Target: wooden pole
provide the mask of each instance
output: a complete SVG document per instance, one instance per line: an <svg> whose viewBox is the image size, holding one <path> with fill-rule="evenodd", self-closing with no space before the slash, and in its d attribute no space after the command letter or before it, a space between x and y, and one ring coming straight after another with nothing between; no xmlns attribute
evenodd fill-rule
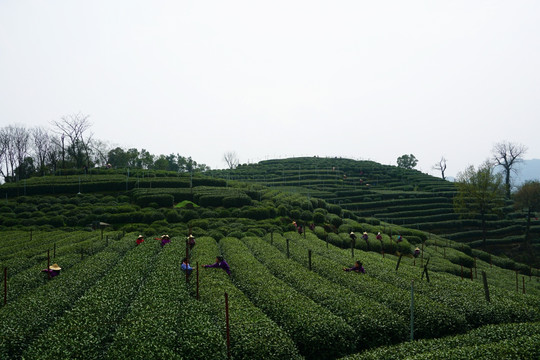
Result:
<svg viewBox="0 0 540 360"><path fill-rule="evenodd" d="M414 339L414 280L412 280L411 283L411 296L410 315L410 341L413 341Z"/></svg>
<svg viewBox="0 0 540 360"><path fill-rule="evenodd" d="M56 254L56 243L54 243L53 252L53 257L55 260Z"/></svg>
<svg viewBox="0 0 540 360"><path fill-rule="evenodd" d="M353 239L351 239L351 252L352 258L354 258L354 254L355 240Z"/></svg>
<svg viewBox="0 0 540 360"><path fill-rule="evenodd" d="M48 248L47 257L47 270L48 278L49 280L51 279L50 270L49 272L50 268L50 251Z"/></svg>
<svg viewBox="0 0 540 360"><path fill-rule="evenodd" d="M200 299L199 292L199 265L197 261L196 266L196 299L198 300Z"/></svg>
<svg viewBox="0 0 540 360"><path fill-rule="evenodd" d="M6 305L7 301L7 267L4 267L4 305Z"/></svg>
<svg viewBox="0 0 540 360"><path fill-rule="evenodd" d="M485 297L487 302L490 302L490 298L488 285L487 280L487 275L485 271L482 271L483 282L485 293Z"/></svg>
<svg viewBox="0 0 540 360"><path fill-rule="evenodd" d="M421 266L423 266L423 262L424 246L424 242L422 242L421 257Z"/></svg>
<svg viewBox="0 0 540 360"><path fill-rule="evenodd" d="M226 322L226 336L227 354L227 358L231 360L230 341L230 336L229 317L229 310L228 295L226 291L225 294L225 302Z"/></svg>
<svg viewBox="0 0 540 360"><path fill-rule="evenodd" d="M308 256L309 270L312 270L312 251L310 248L308 251Z"/></svg>
<svg viewBox="0 0 540 360"><path fill-rule="evenodd" d="M400 254L399 258L398 259L397 266L396 264L396 269L395 269L397 273L403 254Z"/></svg>
<svg viewBox="0 0 540 360"><path fill-rule="evenodd" d="M289 244L289 240L287 237L286 242L287 259L288 258L290 258Z"/></svg>

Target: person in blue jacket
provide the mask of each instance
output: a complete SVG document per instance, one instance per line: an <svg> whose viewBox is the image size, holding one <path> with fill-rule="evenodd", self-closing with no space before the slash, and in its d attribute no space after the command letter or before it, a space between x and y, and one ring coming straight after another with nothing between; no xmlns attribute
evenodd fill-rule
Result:
<svg viewBox="0 0 540 360"><path fill-rule="evenodd" d="M193 270L193 269L189 263L189 261L188 259L184 257L182 261L181 267L182 271L187 272L188 275L192 275L191 274Z"/></svg>

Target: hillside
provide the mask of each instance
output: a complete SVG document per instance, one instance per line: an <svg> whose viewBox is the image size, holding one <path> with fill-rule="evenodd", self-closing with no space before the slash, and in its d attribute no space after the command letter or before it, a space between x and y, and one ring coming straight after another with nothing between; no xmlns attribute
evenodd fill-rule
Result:
<svg viewBox="0 0 540 360"><path fill-rule="evenodd" d="M337 158L323 158L313 157L263 161L256 164L243 165L234 170L212 171L211 173L225 178L258 183L287 192L298 193L310 197L322 198L329 203L338 205L345 210L347 215L363 218L375 218L381 221L406 227L425 231L477 248L481 248L482 242L481 220L464 214L454 213L453 200L456 190L453 183L413 170L402 169L395 166L383 165L370 161L360 161ZM522 246L527 214L513 209L511 201L502 210L503 217L491 216L487 223L487 247L482 250L507 257L539 267L540 264L537 255L540 249L540 222L537 218L533 219L532 233L534 238L532 251Z"/></svg>
<svg viewBox="0 0 540 360"><path fill-rule="evenodd" d="M315 158L311 168L303 168L311 159L304 158L242 166L233 171L188 174L145 171L100 170L90 174L38 178L0 186L0 262L7 281L6 304L0 308L0 358L227 358L227 343L225 301L229 304L230 350L233 359L333 359L346 356L379 358L384 351L392 359L411 339L423 339L415 355L440 357L479 342L493 349L492 358L504 358L509 344L519 344L518 351L538 358L540 286L538 269L470 246L423 229L420 222L410 226L398 217L373 217L395 206L408 207L401 199L443 205L453 191L450 183L412 171L405 171L370 162ZM189 280L179 268L187 250L185 240L190 231L197 241L190 258L195 271ZM40 271L50 260L63 266L61 275L49 281ZM219 269L203 269L202 264L212 264L220 253L231 266L231 277ZM341 268L352 266L354 260L361 260L367 274L344 272ZM367 240L350 241L349 232L367 233ZM163 247L154 239L169 233L172 242ZM141 233L146 240L137 247L134 240ZM417 245L422 250L418 258L411 255ZM380 203L371 210L364 203Z"/></svg>

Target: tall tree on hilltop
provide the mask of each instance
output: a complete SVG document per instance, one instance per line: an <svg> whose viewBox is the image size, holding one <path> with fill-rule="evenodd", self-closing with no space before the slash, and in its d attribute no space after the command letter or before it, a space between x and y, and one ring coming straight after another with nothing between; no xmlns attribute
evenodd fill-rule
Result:
<svg viewBox="0 0 540 360"><path fill-rule="evenodd" d="M476 170L471 164L465 171L458 173L456 181L457 189L457 193L454 199L454 211L462 216L480 216L481 222L483 246L485 247L486 243L486 216L492 214L499 214L504 204L504 188L502 184L502 174L495 173L493 165L488 160Z"/></svg>
<svg viewBox="0 0 540 360"><path fill-rule="evenodd" d="M514 207L517 209L525 209L527 212L527 221L525 237L525 243L530 245L529 237L530 231L530 226L531 218L536 211L540 211L540 181L528 181L521 185L517 191L514 195L514 201L515 199Z"/></svg>
<svg viewBox="0 0 540 360"><path fill-rule="evenodd" d="M226 162L229 169L234 169L238 166L239 162L238 156L237 156L236 152L235 152L230 151L225 153L223 158L225 162Z"/></svg>
<svg viewBox="0 0 540 360"><path fill-rule="evenodd" d="M407 155L406 154L397 158L397 166L403 168L408 169L412 169L416 166L418 161L416 158L413 154Z"/></svg>
<svg viewBox="0 0 540 360"><path fill-rule="evenodd" d="M446 163L447 161L444 156L442 157L441 157L440 161L433 166L433 169L440 171L443 180L446 180L445 173L446 167L447 169L447 165Z"/></svg>
<svg viewBox="0 0 540 360"><path fill-rule="evenodd" d="M87 135L87 131L91 126L89 119L89 115L83 115L79 113L64 116L58 121L53 121L52 124L54 125L56 133L61 136L67 136L70 141L67 151L68 155L70 155L76 166L81 169L84 165L89 166L90 158L89 151L90 153L90 146L92 139L92 134Z"/></svg>
<svg viewBox="0 0 540 360"><path fill-rule="evenodd" d="M493 158L497 165L503 167L504 171L505 179L505 188L506 198L510 200L511 191L511 187L510 183L511 173L513 170L516 173L515 165L523 161L523 156L528 149L523 145L510 142L506 141L495 144L492 151L493 155Z"/></svg>

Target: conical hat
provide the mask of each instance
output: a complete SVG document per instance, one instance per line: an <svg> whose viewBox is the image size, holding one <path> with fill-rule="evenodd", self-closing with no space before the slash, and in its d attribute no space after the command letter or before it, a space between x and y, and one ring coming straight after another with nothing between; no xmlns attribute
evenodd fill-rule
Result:
<svg viewBox="0 0 540 360"><path fill-rule="evenodd" d="M49 269L52 270L61 270L61 267L57 266L59 265L55 263L54 264L49 266Z"/></svg>

